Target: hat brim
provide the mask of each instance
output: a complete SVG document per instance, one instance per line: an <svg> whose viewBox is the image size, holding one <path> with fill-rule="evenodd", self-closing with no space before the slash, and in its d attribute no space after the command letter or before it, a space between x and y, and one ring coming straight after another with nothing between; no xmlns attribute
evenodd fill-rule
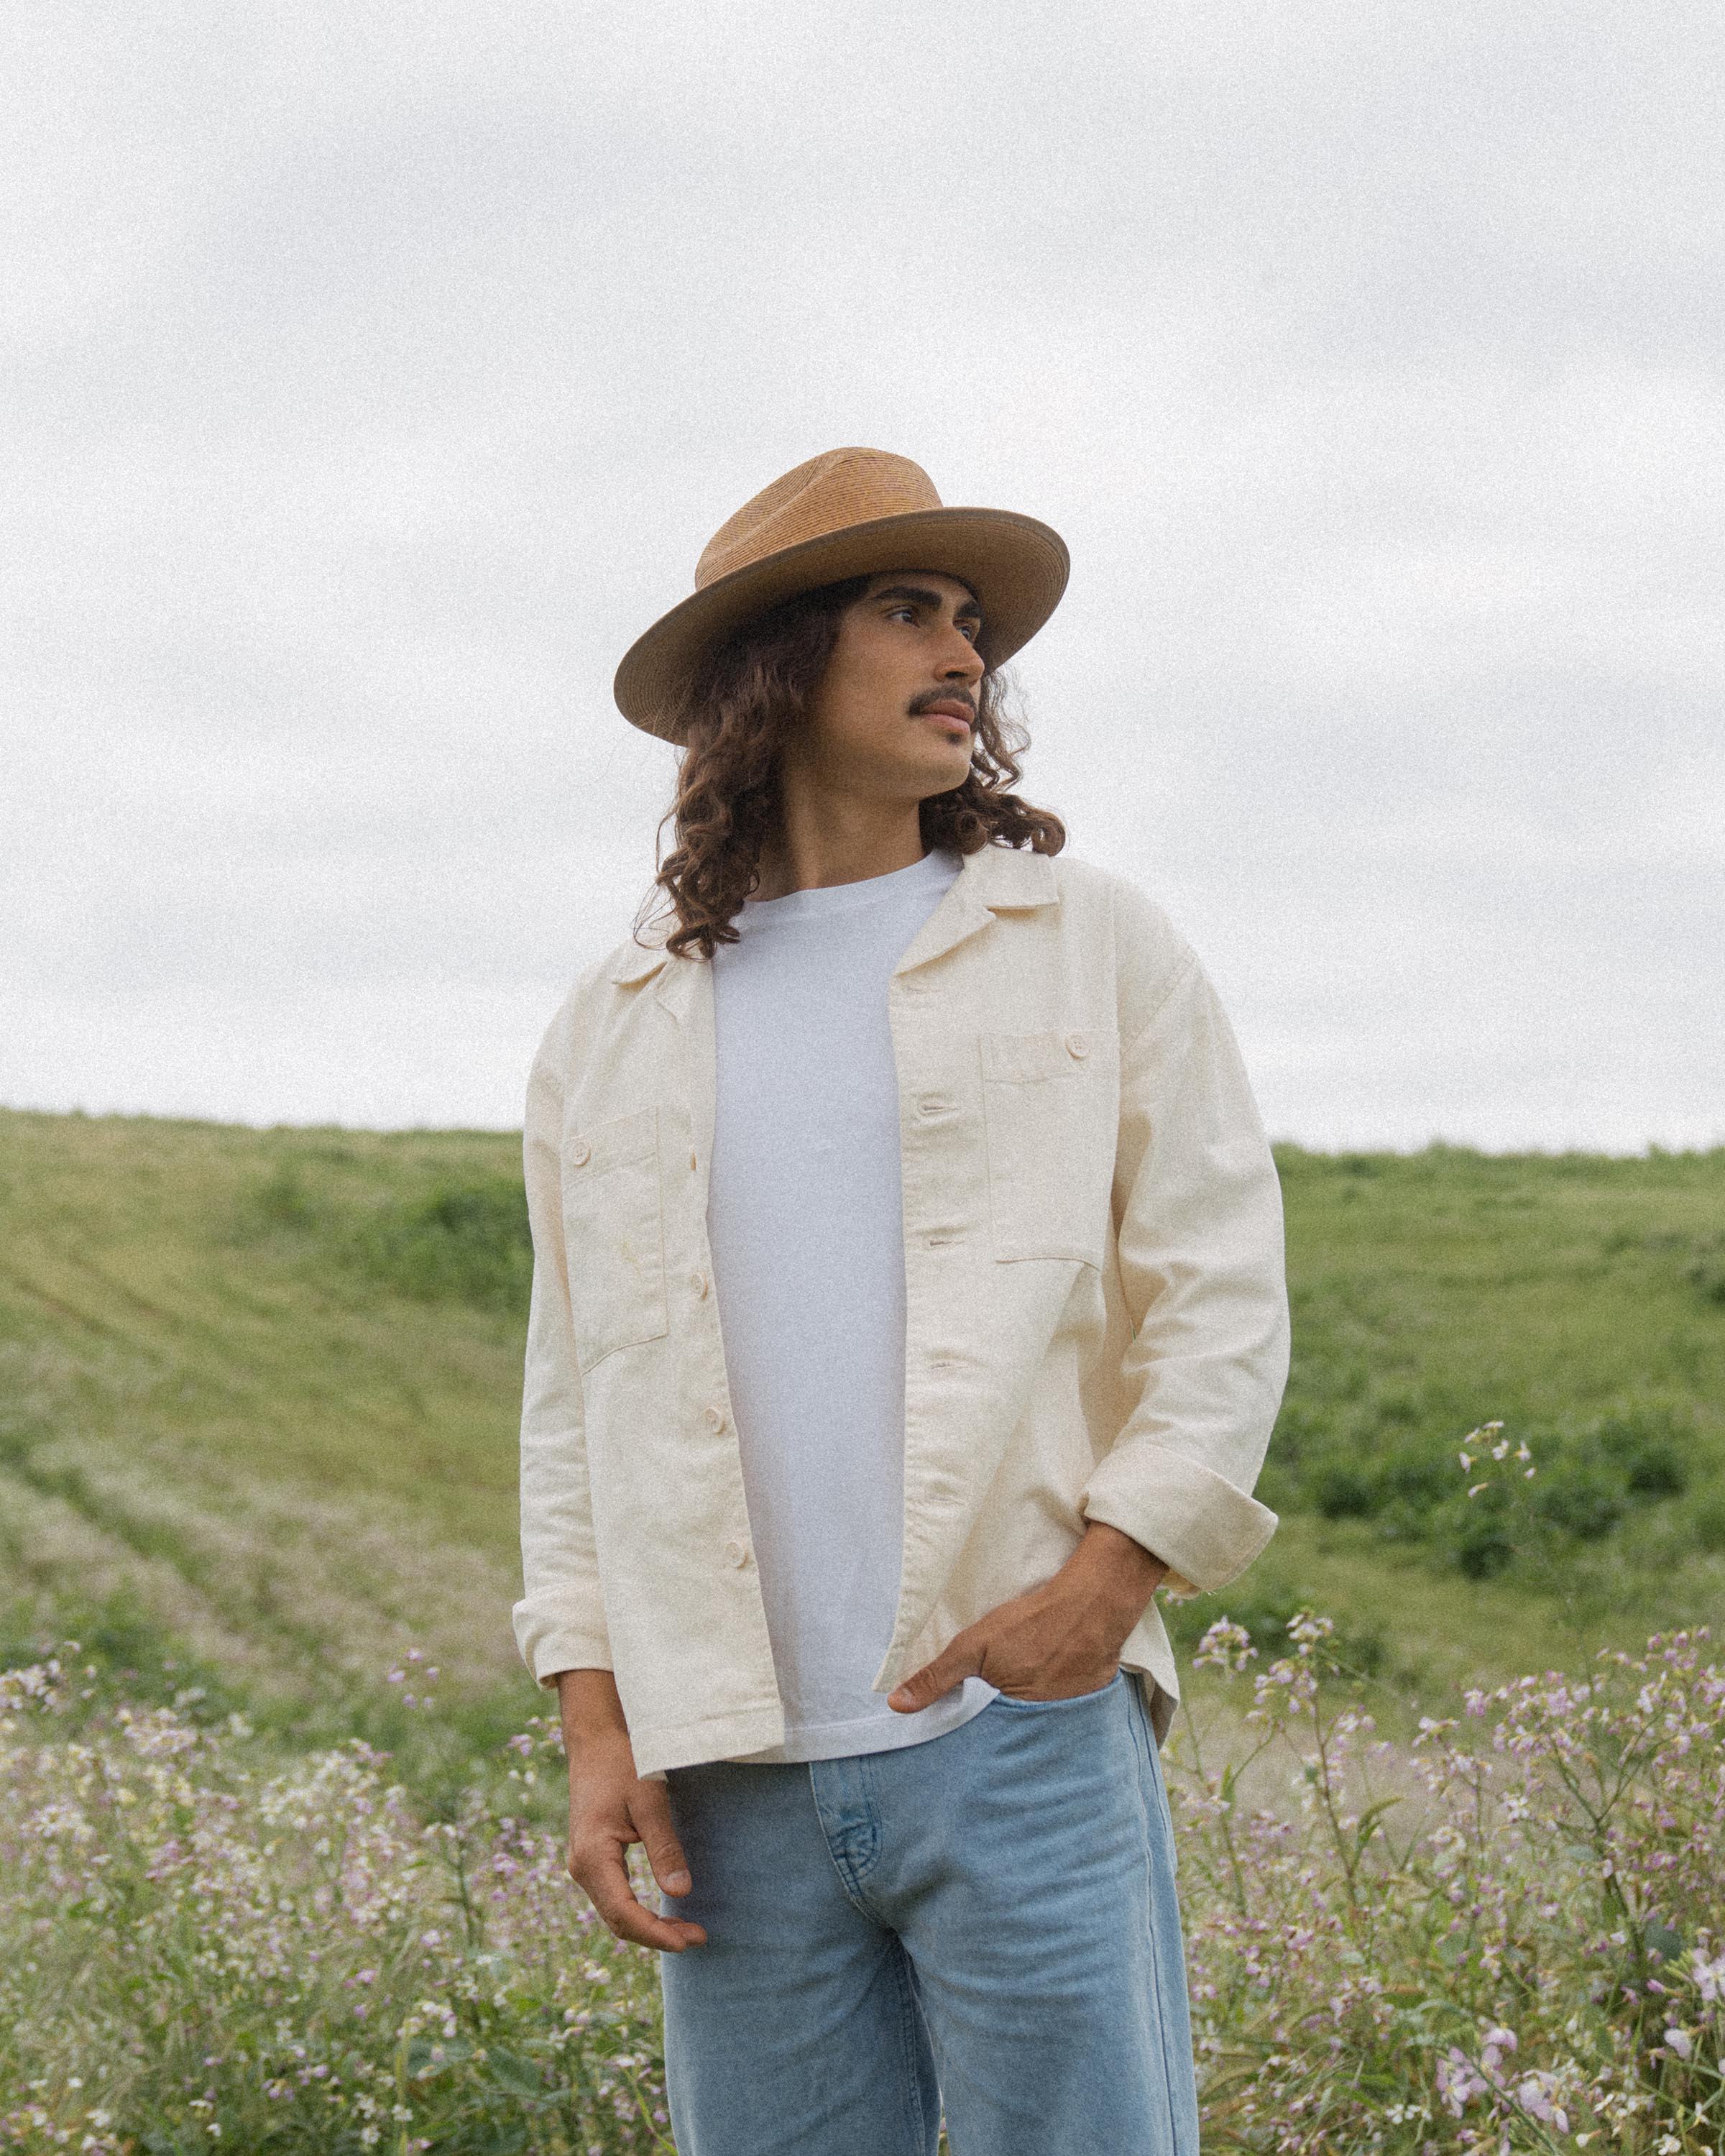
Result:
<svg viewBox="0 0 1725 2156"><path fill-rule="evenodd" d="M727 634L771 606L827 583L900 569L950 575L971 588L983 613L978 647L991 670L1004 663L1043 626L1058 603L1067 582L1070 562L1065 543L1048 525L1014 511L957 506L903 513L843 527L766 557L711 583L670 610L637 639L619 664L613 686L617 706L631 723L665 740L681 742L673 717L681 695L707 652Z"/></svg>

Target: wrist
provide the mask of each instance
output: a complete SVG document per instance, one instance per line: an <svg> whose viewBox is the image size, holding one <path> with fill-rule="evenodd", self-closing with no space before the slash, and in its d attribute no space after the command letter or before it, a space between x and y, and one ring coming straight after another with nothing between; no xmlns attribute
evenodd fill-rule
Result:
<svg viewBox="0 0 1725 2156"><path fill-rule="evenodd" d="M1168 1569L1166 1563L1122 1532L1103 1522L1090 1521L1080 1544L1063 1569L1072 1586L1119 1640L1123 1640L1142 1618Z"/></svg>
<svg viewBox="0 0 1725 2156"><path fill-rule="evenodd" d="M577 1751L629 1739L628 1728L613 1674L608 1670L581 1669L559 1672L556 1680L566 1753L572 1758Z"/></svg>

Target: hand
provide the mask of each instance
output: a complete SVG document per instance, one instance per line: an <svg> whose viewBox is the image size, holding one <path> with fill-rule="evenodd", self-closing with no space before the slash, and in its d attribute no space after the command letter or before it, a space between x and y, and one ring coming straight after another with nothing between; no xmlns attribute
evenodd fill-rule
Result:
<svg viewBox="0 0 1725 2156"><path fill-rule="evenodd" d="M957 1635L937 1656L904 1681L889 1697L888 1705L899 1712L917 1712L969 1676L978 1676L1010 1697L1039 1702L1070 1697L1107 1686L1119 1667L1119 1653L1168 1568L1127 1535L1105 1523L1092 1521L1077 1549L1053 1578L993 1609Z"/></svg>
<svg viewBox="0 0 1725 2156"><path fill-rule="evenodd" d="M567 1870L615 1937L644 1947L675 1953L707 1943L704 1928L690 1921L663 1918L640 1902L630 1883L625 1851L637 1841L644 1845L655 1881L667 1895L686 1895L691 1885L688 1866L673 1827L665 1783L637 1776L625 1719L610 1671L585 1670L561 1672L557 1682L570 1781Z"/></svg>

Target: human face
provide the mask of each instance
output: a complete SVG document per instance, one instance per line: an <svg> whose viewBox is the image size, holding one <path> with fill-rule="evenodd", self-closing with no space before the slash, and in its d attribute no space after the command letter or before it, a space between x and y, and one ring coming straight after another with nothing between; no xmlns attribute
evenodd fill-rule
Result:
<svg viewBox="0 0 1725 2156"><path fill-rule="evenodd" d="M986 670L976 644L982 625L980 607L968 586L942 573L908 570L878 575L840 616L837 639L822 678L807 705L805 725L793 734L790 751L816 783L885 800L919 801L963 785L970 771L978 685Z"/></svg>

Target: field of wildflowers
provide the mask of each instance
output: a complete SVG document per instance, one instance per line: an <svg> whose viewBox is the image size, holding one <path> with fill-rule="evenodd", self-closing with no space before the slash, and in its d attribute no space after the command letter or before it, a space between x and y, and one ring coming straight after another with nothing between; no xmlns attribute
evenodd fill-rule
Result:
<svg viewBox="0 0 1725 2156"><path fill-rule="evenodd" d="M1334 1686L1327 1620L1307 1614L1292 1625L1292 1651L1253 1674L1250 1637L1224 1620L1207 1635L1199 1657L1232 1683L1250 1681L1245 1754L1212 1770L1190 1729L1176 1793L1208 2148L1324 2152L1609 2148L1651 2156L1714 2156L1725 2144L1721 2042L1725 2036L1725 1669L1708 1659L1706 1633L1652 1639L1640 1656L1608 1651L1584 1680L1549 1673L1466 1695L1455 1717L1423 1717L1411 1751L1378 1739L1372 1715ZM1242 1803L1255 1768L1284 1769L1282 1804Z"/></svg>
<svg viewBox="0 0 1725 2156"><path fill-rule="evenodd" d="M615 1946L569 1887L558 1833L562 1760L503 1621L517 1574L515 1427L526 1276L516 1139L506 1133L304 1131L0 1112L0 2150L171 2156L223 2146L259 2152L628 2152L667 2149L654 1963ZM1283 1147L1296 1362L1264 1484L1283 1529L1238 1589L1170 1611L1199 1668L1169 1748L1209 2151L1629 2150L1632 2156L1724 2156L1719 2046L1725 2000L1725 1703L1705 1628L1725 1609L1725 1307L1718 1232L1725 1152L1645 1158L1316 1155ZM1455 1449L1477 1400L1505 1421L1486 1426Z"/></svg>
<svg viewBox="0 0 1725 2156"><path fill-rule="evenodd" d="M54 1658L0 1676L0 2149L158 2156L223 2146L245 2151L640 2151L666 2148L655 1964L614 1943L570 1885L559 1840L526 1819L547 1748L562 1772L559 1740L542 1719L512 1741L513 1763L437 1820L419 1817L383 1755L359 1739L290 1763L264 1755L244 1715L201 1722L196 1701L141 1708L102 1685L70 1640Z"/></svg>
<svg viewBox="0 0 1725 2156"><path fill-rule="evenodd" d="M1586 1676L1532 1676L1464 1697L1453 1717L1423 1719L1411 1747L1378 1737L1363 1683L1337 1662L1328 1621L1307 1613L1288 1627L1287 1652L1262 1662L1244 1627L1221 1620L1199 1648L1205 1697L1169 1746L1208 2148L1277 2153L1616 2150L1636 2156L1716 2156L1725 2144L1725 1676L1702 1633L1652 1639L1642 1654L1606 1653ZM564 2156L669 2149L653 1961L613 1943L571 1888L543 1800L562 1774L556 1729L538 1719L442 1819L422 1818L381 1753L358 1740L291 1763L264 1755L243 1715L200 1722L198 1701L141 1707L100 1682L69 1640L56 1656L0 1676L0 2150L184 2156L193 2150L522 2152Z"/></svg>

